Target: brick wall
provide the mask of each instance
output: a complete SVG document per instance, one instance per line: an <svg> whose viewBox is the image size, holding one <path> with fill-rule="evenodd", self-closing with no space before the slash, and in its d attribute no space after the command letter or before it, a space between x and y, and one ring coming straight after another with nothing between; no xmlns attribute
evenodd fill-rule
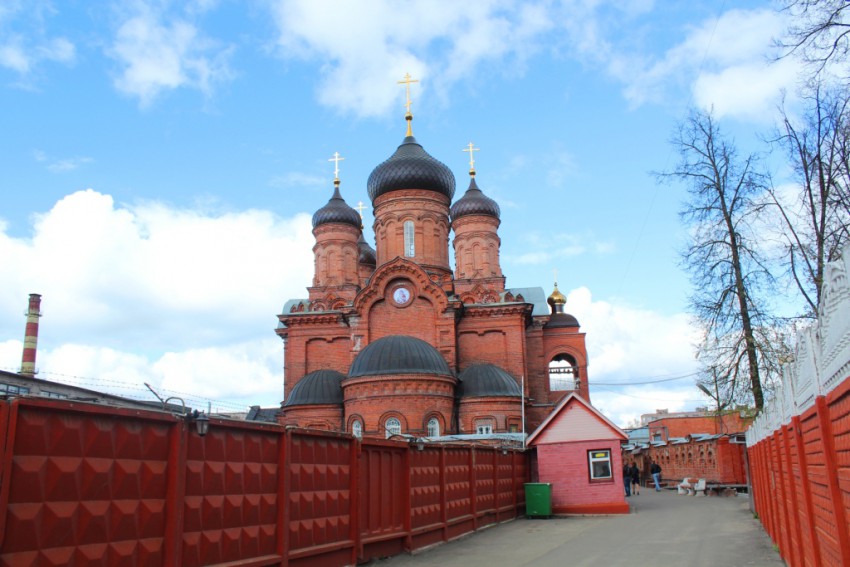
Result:
<svg viewBox="0 0 850 567"><path fill-rule="evenodd" d="M554 513L579 514L594 514L629 513L629 507L626 503L622 478L622 461L617 440L603 440L537 445L537 471L539 482L552 484L552 504ZM611 454L613 476L611 480L590 480L588 452L593 450L609 450Z"/></svg>
<svg viewBox="0 0 850 567"><path fill-rule="evenodd" d="M682 443L671 443L661 446L653 446L635 451L624 451L624 459L628 461L634 460L641 472L641 478L647 480L651 478L649 471L651 460L655 460L662 468L662 479L680 482L683 478L704 478L708 483L725 484L747 484L744 462L745 444L733 442L729 436L719 438L700 441L692 439Z"/></svg>

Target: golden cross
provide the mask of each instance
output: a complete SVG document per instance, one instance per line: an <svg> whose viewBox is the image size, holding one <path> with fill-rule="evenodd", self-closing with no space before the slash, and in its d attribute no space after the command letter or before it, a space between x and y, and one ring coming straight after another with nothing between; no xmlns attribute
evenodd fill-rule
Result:
<svg viewBox="0 0 850 567"><path fill-rule="evenodd" d="M334 157L329 159L328 161L332 161L335 162L334 179L337 180L339 179L338 173L339 175L339 161L343 161L345 158L340 157L338 152L334 152Z"/></svg>
<svg viewBox="0 0 850 567"><path fill-rule="evenodd" d="M357 208L356 206L355 209L358 210L362 221L363 215L363 211L365 208L365 207L362 201L360 201L359 200Z"/></svg>
<svg viewBox="0 0 850 567"><path fill-rule="evenodd" d="M411 99L410 96L410 87L411 83L417 83L420 81L412 79L410 74L406 73L403 81L397 81L397 84L405 84L406 90L406 105L407 114L410 114Z"/></svg>
<svg viewBox="0 0 850 567"><path fill-rule="evenodd" d="M555 287L557 287L558 272L557 269L555 269L553 270L554 276Z"/></svg>
<svg viewBox="0 0 850 567"><path fill-rule="evenodd" d="M468 148L461 150L465 152L469 152L470 166L470 173L474 173L475 170L474 165L474 151L480 151L480 148L475 148L473 143L471 141L467 147Z"/></svg>

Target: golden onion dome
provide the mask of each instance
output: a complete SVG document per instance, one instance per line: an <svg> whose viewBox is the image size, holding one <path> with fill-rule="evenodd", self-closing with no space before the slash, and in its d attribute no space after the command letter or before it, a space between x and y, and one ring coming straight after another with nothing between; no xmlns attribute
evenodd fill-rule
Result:
<svg viewBox="0 0 850 567"><path fill-rule="evenodd" d="M557 283L554 283L554 290L548 298L547 302L551 305L562 305L566 304L566 297L558 290Z"/></svg>

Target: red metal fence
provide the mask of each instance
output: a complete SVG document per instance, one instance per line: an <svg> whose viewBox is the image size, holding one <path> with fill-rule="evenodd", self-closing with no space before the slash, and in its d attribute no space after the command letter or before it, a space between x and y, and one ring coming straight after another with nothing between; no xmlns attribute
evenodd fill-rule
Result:
<svg viewBox="0 0 850 567"><path fill-rule="evenodd" d="M405 443L376 440L359 442L346 435L284 428L275 425L213 420L208 435L200 438L185 421L166 413L111 408L54 400L20 398L0 404L0 565L200 566L332 566L349 565L438 543L524 513L524 487L529 471L525 454L493 448L425 445L422 451Z"/></svg>
<svg viewBox="0 0 850 567"><path fill-rule="evenodd" d="M781 425L770 435L748 449L755 508L765 528L790 566L850 565L850 533L847 526L850 513L850 378L826 396L819 396L808 410Z"/></svg>
<svg viewBox="0 0 850 567"><path fill-rule="evenodd" d="M772 398L747 432L748 455L755 508L766 530L777 545L782 556L790 566L850 565L850 389L850 244L847 244L839 259L826 265L817 323L798 331L794 355L784 367L782 379Z"/></svg>

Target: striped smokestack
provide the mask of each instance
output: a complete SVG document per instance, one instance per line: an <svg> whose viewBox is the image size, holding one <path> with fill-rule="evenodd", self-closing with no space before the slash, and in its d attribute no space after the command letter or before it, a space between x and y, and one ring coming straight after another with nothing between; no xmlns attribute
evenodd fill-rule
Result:
<svg viewBox="0 0 850 567"><path fill-rule="evenodd" d="M34 377L36 372L35 367L38 332L38 320L41 315L40 310L41 295L37 294L30 294L29 299L29 307L26 314L27 318L20 374L32 377Z"/></svg>

